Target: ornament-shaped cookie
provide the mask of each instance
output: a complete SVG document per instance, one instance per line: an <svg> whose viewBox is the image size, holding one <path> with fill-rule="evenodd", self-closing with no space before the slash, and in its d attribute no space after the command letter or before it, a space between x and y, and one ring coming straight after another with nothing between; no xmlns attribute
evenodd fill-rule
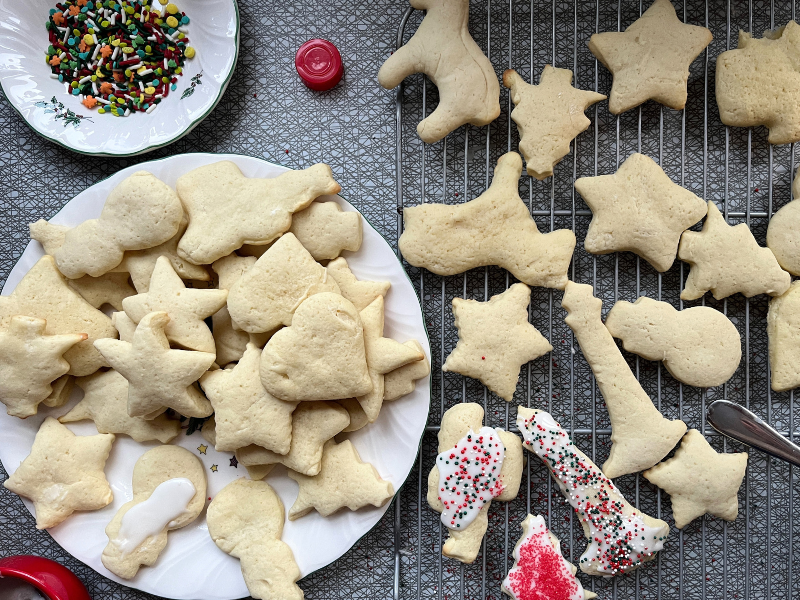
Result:
<svg viewBox="0 0 800 600"><path fill-rule="evenodd" d="M427 203L404 209L405 229L399 240L399 248L404 258L413 266L425 268L438 275L455 275L479 266L496 265L506 269L519 280L529 285L563 289L567 282L567 272L575 245L575 234L570 230L562 229L541 235L526 205L519 196L518 188L522 167L521 156L511 151L499 158L491 186L478 198L461 205L450 205Z"/></svg>
<svg viewBox="0 0 800 600"><path fill-rule="evenodd" d="M800 282L795 281L786 293L771 300L767 320L767 329L769 340L769 353L771 373L771 385L772 389L779 392L793 389L800 386Z"/></svg>
<svg viewBox="0 0 800 600"><path fill-rule="evenodd" d="M428 11L417 31L407 43L393 53L382 66L378 74L378 81L386 89L394 89L408 76L420 72L426 74L438 88L439 103L436 109L416 127L421 139L427 143L434 143L467 122L477 126L487 125L500 115L499 84L493 66L469 34L469 0L410 0L412 8Z"/></svg>
<svg viewBox="0 0 800 600"><path fill-rule="evenodd" d="M773 215L769 222L767 233L766 244L773 253L781 267L793 275L800 276L800 177L796 172L792 187L792 196L794 200L785 205Z"/></svg>

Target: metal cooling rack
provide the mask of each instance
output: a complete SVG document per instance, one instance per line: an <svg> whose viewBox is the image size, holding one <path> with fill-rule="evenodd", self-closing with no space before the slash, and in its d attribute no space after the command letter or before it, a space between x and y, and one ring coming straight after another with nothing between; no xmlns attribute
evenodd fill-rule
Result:
<svg viewBox="0 0 800 600"><path fill-rule="evenodd" d="M791 180L795 167L795 146L769 146L764 129L726 128L719 120L714 93L715 59L719 53L736 45L738 29L760 33L795 18L795 2L685 1L675 9L685 22L704 25L714 33L714 41L693 65L686 110L674 111L651 102L615 117L603 102L588 110L593 125L573 142L572 151L555 169L555 176L542 182L523 176L519 189L541 231L571 227L579 238L570 273L572 280L592 284L607 313L615 301L646 295L683 308L703 302L726 313L740 331L744 345L742 365L725 386L704 390L681 385L657 364L624 353L639 380L663 414L702 431L717 450L739 452L745 448L718 435L704 421L707 404L723 397L745 404L791 438L800 434L800 411L794 409L794 394L770 392L766 328L767 298L734 296L718 303L709 296L691 304L678 298L689 269L679 261L663 275L629 252L593 257L582 248L591 214L571 183L578 177L612 173L634 151L653 157L674 181L721 206L730 223L747 222L763 246L769 217L791 199ZM437 453L436 435L442 412L460 401L479 402L486 408L486 425L513 426L518 403L546 409L569 429L575 442L600 465L608 457L610 424L591 372L565 322L560 292L533 287L529 320L551 341L554 351L524 367L512 404L490 394L479 382L440 370L442 362L458 341L450 305L454 296L484 300L506 289L514 279L499 268L476 269L459 276L441 277L405 264L423 303L432 349L432 408L417 467L395 501L395 598L447 599L501 599L500 583L513 562L511 552L521 533L520 523L528 512L544 514L568 559L575 564L586 545L581 529L539 460L527 461L519 496L510 503L492 503L487 535L477 561L465 566L440 555L445 532L425 499L427 474ZM705 516L680 531L674 528L658 560L629 575L608 579L579 575L583 585L603 598L707 599L800 599L800 560L793 561L793 541L800 539L800 506L793 467L751 450L747 478L739 493L739 517L731 523ZM646 0L602 1L472 0L469 30L501 75L506 68L515 68L527 81L537 82L545 63L573 70L576 87L609 93L612 77L588 50L586 43L593 32L625 29L651 4ZM415 125L437 105L437 87L418 74L399 88L396 107L397 209L425 202L459 203L476 197L488 186L499 155L518 148L518 132L508 116L513 107L507 90L501 86L501 116L485 128L462 127L437 144L426 145L416 136ZM674 524L668 497L637 474L615 481L626 497L642 510ZM422 12L409 9L399 25L397 45L406 42L422 20Z"/></svg>

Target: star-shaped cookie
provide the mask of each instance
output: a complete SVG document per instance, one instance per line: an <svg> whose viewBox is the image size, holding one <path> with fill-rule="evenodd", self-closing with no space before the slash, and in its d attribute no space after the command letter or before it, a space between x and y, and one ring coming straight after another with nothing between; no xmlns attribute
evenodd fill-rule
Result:
<svg viewBox="0 0 800 600"><path fill-rule="evenodd" d="M97 341L96 347L113 367L129 381L128 404L128 414L133 417L149 416L165 407L171 408L183 416L200 418L210 416L213 411L211 404L193 384L214 363L215 355L211 353L170 349L164 330L170 320L166 312L155 312L147 315L141 320L134 334L132 343L107 339Z"/></svg>
<svg viewBox="0 0 800 600"><path fill-rule="evenodd" d="M510 116L517 125L520 135L520 150L525 158L527 171L530 176L542 180L552 175L554 166L569 153L571 141L579 134L587 129L591 122L583 113L588 107L606 98L603 94L577 89L572 86L573 73L569 70L546 65L541 74L539 85L527 84L517 72L511 69L505 71L503 75L503 85L511 90L511 98L516 106Z"/></svg>
<svg viewBox="0 0 800 600"><path fill-rule="evenodd" d="M679 19L670 0L656 0L636 21L623 32L605 32L592 35L588 44L590 50L614 75L609 104L609 111L614 114L620 114L651 99L677 110L684 109L687 97L687 83L691 64L714 38L706 27L685 24Z"/></svg>
<svg viewBox="0 0 800 600"><path fill-rule="evenodd" d="M728 521L734 521L738 514L738 491L745 476L748 457L747 453L717 453L708 443L702 433L691 428L684 436L678 449L671 458L643 472L643 476L649 481L670 494L676 526L681 529L693 520L707 513Z"/></svg>
<svg viewBox="0 0 800 600"><path fill-rule="evenodd" d="M10 321L8 328L0 333L0 402L6 405L9 415L24 418L36 414L39 403L47 399L53 390L51 383L67 373L70 364L62 357L64 353L76 344L88 338L85 333L77 334L45 335L46 320L34 317L14 316Z"/></svg>
<svg viewBox="0 0 800 600"><path fill-rule="evenodd" d="M37 529L45 529L56 526L76 511L96 510L108 505L113 499L112 491L104 473L105 464L110 452L115 436L110 433L90 436L77 436L54 418L48 417L42 424L36 436L30 454L4 483L5 487L14 493L32 500L35 505Z"/></svg>
<svg viewBox="0 0 800 600"><path fill-rule="evenodd" d="M334 280L338 284L341 294L353 304L359 312L368 306L378 296L386 296L391 286L389 281L361 281L357 279L350 269L348 263L342 256L329 262L327 266L327 272Z"/></svg>
<svg viewBox="0 0 800 600"><path fill-rule="evenodd" d="M674 262L681 235L687 229L702 219L706 212L705 202L689 191L674 183L652 159L641 154L632 154L620 167L616 174L580 178L575 181L575 187L594 214L585 241L585 248L589 253L604 254L621 251L631 251L648 261L660 272L666 272Z"/></svg>
<svg viewBox="0 0 800 600"><path fill-rule="evenodd" d="M245 244L267 244L290 229L293 213L305 208L317 197L338 193L341 189L333 178L330 166L318 164L303 170L286 172L277 177L265 179L245 177L234 162L222 161L200 167L180 177L177 182L177 191L189 219L189 226L178 244L178 255L196 265L209 264L231 253Z"/></svg>
<svg viewBox="0 0 800 600"><path fill-rule="evenodd" d="M204 320L225 306L228 290L202 289L186 288L167 257L162 256L158 258L150 280L149 291L126 298L123 302L124 311L132 320L138 323L149 313L163 311L169 315L169 321L165 329L168 340L185 349L214 353L215 347L213 335Z"/></svg>
<svg viewBox="0 0 800 600"><path fill-rule="evenodd" d="M292 438L292 414L298 403L280 400L268 393L262 386L259 374L261 351L256 345L248 343L245 352L237 364L232 368L209 371L200 378L200 385L214 408L215 416L215 446L218 451L233 451L248 445L254 444L283 455L289 452Z"/></svg>
<svg viewBox="0 0 800 600"><path fill-rule="evenodd" d="M290 471L288 475L300 485L298 495L288 514L289 521L295 520L315 510L325 517L330 515L345 507L354 510L370 505L380 507L390 500L395 493L392 483L382 479L375 468L370 463L364 463L350 440L346 440L340 444L331 439L324 445L321 469L316 476L308 476Z"/></svg>
<svg viewBox="0 0 800 600"><path fill-rule="evenodd" d="M446 359L442 369L478 379L492 391L507 401L511 401L516 388L521 366L551 351L552 347L536 328L528 322L528 307L530 300L530 287L518 282L501 294L494 296L486 302L453 298L453 309L459 340L455 348Z"/></svg>

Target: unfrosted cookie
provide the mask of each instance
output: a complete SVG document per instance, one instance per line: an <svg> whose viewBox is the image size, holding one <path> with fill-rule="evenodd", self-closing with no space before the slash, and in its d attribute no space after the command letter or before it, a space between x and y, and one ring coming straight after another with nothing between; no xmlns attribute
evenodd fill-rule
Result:
<svg viewBox="0 0 800 600"><path fill-rule="evenodd" d="M331 400L363 396L374 389L367 363L363 328L359 314L351 303L337 293L322 293L314 295L302 302L295 312L290 326L280 330L271 337L262 354L260 373L262 382L267 391L278 398L289 401L310 400Z"/></svg>
<svg viewBox="0 0 800 600"><path fill-rule="evenodd" d="M181 425L179 420L168 418L166 414L161 414L150 420L140 417L129 417L127 410L129 383L121 374L113 370L98 372L90 376L76 379L76 383L84 392L84 398L68 412L58 419L63 423L75 422L87 419L93 421L99 433L126 434L137 442L158 441L166 445L179 434Z"/></svg>
<svg viewBox="0 0 800 600"><path fill-rule="evenodd" d="M767 231L766 244L773 253L781 267L793 275L800 276L800 177L796 172L792 187L792 196L794 200L785 205L770 219Z"/></svg>
<svg viewBox="0 0 800 600"><path fill-rule="evenodd" d="M738 48L721 53L716 61L716 98L721 120L725 125L742 127L765 126L770 130L768 139L771 144L785 144L800 141L800 107L795 99L800 93L800 66L797 61L797 48L800 43L800 26L794 21L789 21L787 25L770 31L765 31L762 39L754 38L752 34L740 30L738 40Z"/></svg>
<svg viewBox="0 0 800 600"><path fill-rule="evenodd" d="M0 296L0 329L7 328L12 316L23 315L45 319L47 323L45 331L47 335L86 333L89 337L69 349L64 356L70 366L68 373L75 376L89 375L107 363L94 347L92 342L101 338L116 338L117 333L110 320L105 314L93 307L68 285L66 279L57 269L51 256L45 255L29 270L9 296Z"/></svg>
<svg viewBox="0 0 800 600"><path fill-rule="evenodd" d="M88 302L97 309L108 303L118 311L122 310L122 302L124 298L136 294L136 290L128 282L129 277L127 273L121 272L109 272L98 277L85 276L78 279L68 280L69 285L74 289Z"/></svg>
<svg viewBox="0 0 800 600"><path fill-rule="evenodd" d="M468 27L469 19L469 2L465 0L410 0L412 8L428 11L418 29L408 42L393 53L382 66L378 74L378 81L386 89L394 89L407 77L415 73L425 73L438 88L439 103L436 109L418 124L417 131L421 139L428 143L434 143L467 122L477 126L487 125L500 115L499 84L493 66L470 35Z"/></svg>
<svg viewBox="0 0 800 600"><path fill-rule="evenodd" d="M390 401L395 400L414 391L417 380L427 377L430 373L430 363L420 343L416 340L409 340L403 344L410 347L423 354L423 360L415 361L389 372L384 375L384 401Z"/></svg>
<svg viewBox="0 0 800 600"><path fill-rule="evenodd" d="M119 339L122 341L132 343L135 332L138 324L130 318L124 311L118 311L111 314L112 323L119 333Z"/></svg>
<svg viewBox="0 0 800 600"><path fill-rule="evenodd" d="M669 270L675 259L682 233L705 216L707 208L704 201L691 192L674 183L652 159L641 154L632 154L620 167L616 174L580 178L573 184L594 214L585 239L585 248L589 253L604 254L620 251L631 251L648 261L657 270L663 272Z"/></svg>
<svg viewBox="0 0 800 600"><path fill-rule="evenodd" d="M124 313L138 324L147 314L164 311L169 315L169 321L164 330L169 340L177 346L191 350L214 353L215 347L213 335L204 320L225 306L228 292L224 290L186 288L184 283L174 270L168 258L162 256L157 261L150 280L149 291L126 298L123 302Z"/></svg>
<svg viewBox="0 0 800 600"><path fill-rule="evenodd" d="M683 438L680 446L671 458L645 471L642 476L665 491L670 495L676 527L681 529L693 520L707 513L728 521L734 521L738 514L738 491L745 476L748 457L747 453L717 453L708 443L702 433L695 429L690 429Z"/></svg>
<svg viewBox="0 0 800 600"><path fill-rule="evenodd" d="M71 229L51 225L42 219L30 225L30 235L51 250L60 272L70 279L76 279L88 275L97 277L106 273L119 265L126 250L137 250L151 247L164 243L176 234L183 216L183 208L175 191L150 173L145 171L138 171L118 184L107 198L99 218L88 220Z"/></svg>
<svg viewBox="0 0 800 600"><path fill-rule="evenodd" d="M5 404L9 415L24 418L36 414L40 403L49 397L53 390L51 383L63 376L69 371L70 365L63 357L65 352L79 342L86 340L88 336L84 333L53 335L45 335L46 320L34 317L13 316L5 330L0 330L0 402Z"/></svg>
<svg viewBox="0 0 800 600"><path fill-rule="evenodd" d="M731 377L738 367L741 359L741 338L735 326L722 312L706 306L698 306L678 311L669 303L656 301L646 297L639 297L634 304L624 301L617 302L608 314L605 324L612 336L622 340L624 348L648 360L660 360L675 379L689 385L700 387L712 387L721 385Z"/></svg>
<svg viewBox="0 0 800 600"><path fill-rule="evenodd" d="M270 332L283 325L291 325L293 313L304 300L315 294L326 292L339 293L338 284L329 277L325 268L318 264L292 233L286 233L231 285L228 301L228 310L232 319L242 330L252 333Z"/></svg>
<svg viewBox="0 0 800 600"><path fill-rule="evenodd" d="M515 105L510 117L517 125L520 135L520 151L525 158L527 173L538 180L542 180L552 175L554 166L570 152L570 142L589 127L591 122L583 113L592 105L607 98L603 94L577 89L572 86L573 71L546 65L542 71L539 85L528 85L516 71L509 69L503 73L503 85L510 89L511 98Z"/></svg>
<svg viewBox="0 0 800 600"><path fill-rule="evenodd" d="M134 465L132 480L133 499L121 506L105 530L109 541L102 553L101 558L104 566L116 575L124 579L133 579L141 566L152 566L166 546L169 532L189 525L198 517L205 507L207 483L204 466L197 457L183 447L166 445L154 448L141 455Z"/></svg>
<svg viewBox="0 0 800 600"><path fill-rule="evenodd" d="M573 444L568 435L549 413L539 410L518 406L517 425L523 436L525 448L539 456L550 471L566 500L573 508L589 542L579 561L580 570L590 575L610 576L629 572L654 559L658 551L662 549L669 532L669 525L638 510L625 499L607 475L603 472L579 449Z"/></svg>
<svg viewBox="0 0 800 600"><path fill-rule="evenodd" d="M686 300L698 299L710 290L715 299L719 300L739 292L748 298L762 293L778 297L787 290L791 281L791 276L781 268L772 252L759 246L746 223L730 226L712 201L708 201L708 216L701 232L687 231L683 234L678 252L679 258L689 263L691 268L680 298Z"/></svg>
<svg viewBox="0 0 800 600"><path fill-rule="evenodd" d="M284 507L279 497L267 483L237 478L217 493L207 510L208 531L217 546L224 552L240 559L244 579L251 597L261 600L303 600L303 591L295 584L300 578L300 572L290 547L281 540L284 523Z"/></svg>
<svg viewBox="0 0 800 600"><path fill-rule="evenodd" d="M315 260L328 260L337 258L343 250L356 251L361 247L362 239L362 226L360 213L350 211L342 211L338 203L333 201L325 202L312 202L306 209L293 214L291 226L289 230L309 252Z"/></svg>
<svg viewBox="0 0 800 600"><path fill-rule="evenodd" d="M608 32L592 34L588 44L589 50L614 74L609 103L609 111L613 114L620 114L651 99L676 110L684 109L687 98L687 85L690 67L693 62L712 40L713 36L707 28L684 23L678 17L670 0L657 0L631 25L623 32Z"/></svg>
<svg viewBox="0 0 800 600"><path fill-rule="evenodd" d="M350 420L349 424L342 432L351 432L360 430L370 423L369 419L364 409L358 399L354 398L336 400L336 403L343 407L348 413Z"/></svg>
<svg viewBox="0 0 800 600"><path fill-rule="evenodd" d="M530 289L524 284L518 283L486 302L454 298L452 302L455 321L459 336L457 345L447 358L442 368L446 372L455 372L478 379L492 391L507 401L511 401L516 390L521 365L552 351L552 346L528 320L528 306L530 302Z"/></svg>
<svg viewBox="0 0 800 600"><path fill-rule="evenodd" d="M109 434L86 436L77 436L54 418L48 417L43 422L35 438L30 454L3 484L10 491L30 499L34 503L37 529L45 529L56 526L76 511L97 510L106 506L113 500L113 494L104 473L105 464L116 436Z"/></svg>
<svg viewBox="0 0 800 600"><path fill-rule="evenodd" d="M800 386L800 281L795 281L786 293L771 300L767 320L767 329L769 340L769 354L771 373L771 384L773 391L787 391Z"/></svg>
<svg viewBox="0 0 800 600"><path fill-rule="evenodd" d="M70 375L63 375L51 383L52 390L49 396L42 402L46 407L57 408L64 406L68 401L74 386L74 377Z"/></svg>
<svg viewBox="0 0 800 600"><path fill-rule="evenodd" d="M601 318L602 301L593 296L592 286L570 282L566 288L561 305L567 312L566 322L573 332L583 354L593 372L609 413L612 432L611 439L612 445L608 459L603 465L603 470L608 477L615 478L619 476L640 471L653 466L672 450L686 431L686 424L679 420L671 421L662 416L635 377Z"/></svg>
<svg viewBox="0 0 800 600"><path fill-rule="evenodd" d="M213 406L215 414L216 450L221 451L233 451L254 444L283 455L289 453L292 436L292 413L298 403L279 400L268 393L261 384L259 373L261 350L253 344L248 344L244 354L236 365L231 368L208 371L200 379L200 385Z"/></svg>
<svg viewBox="0 0 800 600"><path fill-rule="evenodd" d="M97 347L113 368L129 381L128 414L133 417L148 417L156 411L169 407L186 417L208 417L213 411L211 404L193 384L214 363L214 353L170 349L164 330L170 319L166 312L155 312L147 315L141 320L135 332L132 343L107 339L97 341Z"/></svg>
<svg viewBox="0 0 800 600"><path fill-rule="evenodd" d="M382 479L376 469L370 463L364 463L350 440L346 440L339 444L330 439L323 448L321 467L318 474L311 476L290 471L288 476L297 482L299 487L298 496L289 511L288 520L292 521L304 516L313 510L326 517L345 507L354 511L369 505L380 507L386 504L394 495L394 489L392 483Z"/></svg>
<svg viewBox="0 0 800 600"><path fill-rule="evenodd" d="M319 163L304 170L285 172L277 177L265 179L245 177L234 162L222 161L200 167L180 177L177 182L177 191L188 215L189 226L178 244L177 255L195 265L209 264L233 252L244 244L267 244L289 230L293 213L306 208L316 197L338 193L342 188L334 181L330 167Z"/></svg>
<svg viewBox="0 0 800 600"><path fill-rule="evenodd" d="M239 360L243 354L250 339L250 334L239 329L234 324L226 305L212 315L212 329L216 350L216 363L223 367L228 364ZM250 266L255 263L256 258L238 256L234 253L213 263L212 268L218 276L218 288L229 290L232 286Z"/></svg>
<svg viewBox="0 0 800 600"><path fill-rule="evenodd" d="M387 281L361 281L357 279L350 269L347 262L344 258L340 257L329 262L326 268L329 276L337 283L341 294L353 304L359 312L368 306L379 296L385 297L392 285Z"/></svg>
<svg viewBox="0 0 800 600"><path fill-rule="evenodd" d="M481 196L465 204L451 205L428 203L404 209L405 229L399 240L399 248L404 258L413 266L425 268L438 275L455 275L479 266L498 265L528 285L563 289L567 281L567 272L575 245L575 234L570 230L562 229L541 235L527 207L520 198L518 188L522 167L521 156L511 151L499 158L491 186Z"/></svg>

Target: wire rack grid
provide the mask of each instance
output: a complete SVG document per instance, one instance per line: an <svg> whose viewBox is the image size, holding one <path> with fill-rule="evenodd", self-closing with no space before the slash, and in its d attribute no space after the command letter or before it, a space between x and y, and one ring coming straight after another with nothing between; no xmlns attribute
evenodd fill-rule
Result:
<svg viewBox="0 0 800 600"><path fill-rule="evenodd" d="M587 110L593 124L573 142L572 151L545 182L522 176L519 189L541 231L572 228L579 239L569 274L572 280L592 284L607 313L615 302L645 295L683 308L703 303L723 311L739 329L744 346L741 367L725 385L705 390L679 384L658 364L624 353L642 385L665 416L680 419L703 432L717 451L738 452L746 448L715 433L704 420L707 404L725 397L746 405L792 439L799 433L800 411L794 410L794 393L771 393L766 328L768 298L737 295L718 302L709 295L694 303L679 300L688 267L679 261L663 275L633 254L589 255L582 246L592 214L572 186L577 177L613 173L631 153L642 152L657 161L672 179L707 200L715 201L731 224L746 222L763 246L769 218L791 198L791 179L795 169L795 147L768 145L765 129L727 128L720 122L713 91L716 55L735 46L739 29L759 34L795 18L795 2L685 0L675 8L682 21L709 27L715 39L692 66L687 107L678 112L651 102L618 116L610 115L605 101ZM575 443L600 464L608 457L610 422L590 369L564 320L560 291L533 288L529 320L552 342L553 352L523 367L514 401L509 404L488 392L479 382L441 370L442 362L458 341L450 303L455 296L486 301L515 281L507 272L495 267L476 269L459 276L442 277L405 265L422 301L432 349L432 392L430 417L416 468L395 500L395 598L445 599L501 599L500 583L513 562L512 552L527 513L543 513L569 561L575 563L586 545L581 528L542 465L535 459L527 461L519 496L510 503L492 503L488 531L476 562L465 566L440 555L446 532L425 499L426 479L437 452L436 432L443 412L458 402L479 402L486 408L486 425L513 428L518 404L548 409L570 432ZM680 531L675 528L668 497L637 474L620 477L616 482L623 494L642 510L673 524L670 537L655 561L630 574L609 579L579 575L583 585L603 598L707 599L791 599L800 597L799 567L793 559L794 540L800 539L800 503L795 503L795 475L791 466L751 450L747 475L739 494L739 517L731 523L704 515ZM574 86L609 94L612 78L585 45L594 32L625 30L650 4L642 0L594 1L472 0L469 29L501 77L506 68L515 68L527 81L536 82L545 63L574 71ZM398 90L396 112L398 236L402 230L402 208L425 202L459 203L477 196L489 185L497 158L517 148L520 137L510 118L512 106L507 90L501 87L501 117L485 128L463 127L436 144L426 145L416 136L415 125L437 105L437 88L421 74L408 79ZM424 15L410 8L399 25L397 45L409 40Z"/></svg>

